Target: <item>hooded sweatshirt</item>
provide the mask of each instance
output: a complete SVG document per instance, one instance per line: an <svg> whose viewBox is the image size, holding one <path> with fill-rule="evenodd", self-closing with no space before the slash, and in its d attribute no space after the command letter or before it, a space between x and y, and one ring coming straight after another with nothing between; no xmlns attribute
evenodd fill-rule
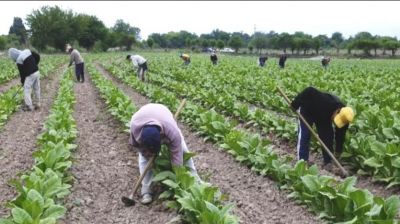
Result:
<svg viewBox="0 0 400 224"><path fill-rule="evenodd" d="M139 148L139 152L143 150L141 137L141 133L144 126L149 125L156 125L161 128L161 140L162 144L167 144L171 153L171 163L178 166L183 165L183 154L181 132L170 110L166 106L159 104L150 103L140 108L132 117L130 124L130 136L129 143L134 146Z"/></svg>
<svg viewBox="0 0 400 224"><path fill-rule="evenodd" d="M15 62L16 62L19 72L21 80L21 83L24 84L25 78L34 73L38 71L39 71L38 65L40 61L40 55L27 49L26 49L22 51L19 50L14 48L10 48L9 51L9 57Z"/></svg>

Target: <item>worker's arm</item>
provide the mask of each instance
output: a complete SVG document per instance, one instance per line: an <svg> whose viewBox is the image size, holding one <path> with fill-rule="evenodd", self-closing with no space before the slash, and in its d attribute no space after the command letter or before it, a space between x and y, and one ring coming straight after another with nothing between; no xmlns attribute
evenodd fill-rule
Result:
<svg viewBox="0 0 400 224"><path fill-rule="evenodd" d="M170 156L171 162L173 166L182 166L183 164L183 157L182 140L183 140L180 134L179 130L175 129L176 128L173 128L169 129L164 129L166 138L170 140L169 148L170 152Z"/></svg>
<svg viewBox="0 0 400 224"><path fill-rule="evenodd" d="M341 153L343 150L343 146L345 139L345 135L349 125L348 124L341 128L335 128L335 148L336 152Z"/></svg>
<svg viewBox="0 0 400 224"><path fill-rule="evenodd" d="M17 66L19 73L22 86L23 85L24 85L25 78L26 78L23 72L23 65L21 64L17 64Z"/></svg>
<svg viewBox="0 0 400 224"><path fill-rule="evenodd" d="M70 60L69 66L71 66L75 60L75 54L76 53L72 52L71 51Z"/></svg>

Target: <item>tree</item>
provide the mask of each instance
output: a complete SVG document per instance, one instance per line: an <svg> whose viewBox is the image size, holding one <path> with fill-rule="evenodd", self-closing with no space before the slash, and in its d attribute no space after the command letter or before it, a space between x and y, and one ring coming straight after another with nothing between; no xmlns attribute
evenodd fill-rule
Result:
<svg viewBox="0 0 400 224"><path fill-rule="evenodd" d="M72 18L73 22L72 25L74 32L74 39L78 40L79 45L87 49L87 50L92 49L96 41L101 40L99 41L104 41L106 37L108 31L103 22L99 20L96 16L91 16L83 14L80 14Z"/></svg>
<svg viewBox="0 0 400 224"><path fill-rule="evenodd" d="M319 54L319 50L324 46L325 46L326 41L328 38L327 36L323 35L319 35L313 38L312 39L312 43L313 47L315 50L317 55Z"/></svg>
<svg viewBox="0 0 400 224"><path fill-rule="evenodd" d="M337 55L339 55L339 53L340 47L344 40L342 33L338 32L334 32L331 37L332 42L331 42L333 47L336 48Z"/></svg>
<svg viewBox="0 0 400 224"><path fill-rule="evenodd" d="M280 34L279 34L277 38L277 43L276 43L278 48L285 50L291 46L292 38L290 34L285 32Z"/></svg>
<svg viewBox="0 0 400 224"><path fill-rule="evenodd" d="M1 37L0 35L0 50L5 50L6 49L7 39L3 34Z"/></svg>
<svg viewBox="0 0 400 224"><path fill-rule="evenodd" d="M155 41L151 38L148 38L146 42L147 42L147 45L151 48L153 48L154 42Z"/></svg>
<svg viewBox="0 0 400 224"><path fill-rule="evenodd" d="M237 36L232 36L229 41L229 46L235 49L235 53L238 53L239 48L243 46L244 44L243 39L242 41L241 37L236 35Z"/></svg>
<svg viewBox="0 0 400 224"><path fill-rule="evenodd" d="M118 19L115 24L112 28L112 31L116 33L117 40L117 44L120 46L125 46L127 50L131 50L132 45L137 42L135 41L140 38L139 33L140 35L140 29L136 27L132 27L129 23L125 23L122 19Z"/></svg>
<svg viewBox="0 0 400 224"><path fill-rule="evenodd" d="M370 55L370 50L372 50L376 45L375 46L375 41L372 35L368 32L360 32L356 34L351 44L354 48L363 50L365 55Z"/></svg>
<svg viewBox="0 0 400 224"><path fill-rule="evenodd" d="M48 6L44 6L39 10L35 10L27 16L27 23L31 30L32 35L31 37L33 45L40 49L45 49L47 45L63 51L66 43L70 42L72 39L72 33L74 32L71 28L72 21L73 15L72 11L65 11L61 10L58 6L52 7Z"/></svg>
<svg viewBox="0 0 400 224"><path fill-rule="evenodd" d="M392 54L394 57L397 50L400 46L400 44L397 40L396 38L390 37L381 37L380 40L382 48L383 47L384 51L384 55L386 50L391 50Z"/></svg>
<svg viewBox="0 0 400 224"><path fill-rule="evenodd" d="M225 46L224 41L220 40L218 40L216 44L217 48L219 49L223 49Z"/></svg>
<svg viewBox="0 0 400 224"><path fill-rule="evenodd" d="M253 36L250 42L252 46L256 48L257 49L260 54L261 52L261 50L267 47L267 42L268 42L267 38L265 34L260 32L256 32Z"/></svg>
<svg viewBox="0 0 400 224"><path fill-rule="evenodd" d="M27 40L27 32L21 18L19 17L14 17L13 23L9 30L9 34L15 34L19 39L19 43L25 45Z"/></svg>

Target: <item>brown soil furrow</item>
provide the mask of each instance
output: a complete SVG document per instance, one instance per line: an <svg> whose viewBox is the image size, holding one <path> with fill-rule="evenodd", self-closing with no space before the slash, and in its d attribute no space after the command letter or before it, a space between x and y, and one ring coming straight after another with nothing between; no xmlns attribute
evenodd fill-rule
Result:
<svg viewBox="0 0 400 224"><path fill-rule="evenodd" d="M218 150L218 146L208 143L204 143L202 138L192 132L189 127L181 123L179 124L189 148L198 154L194 158L195 165L203 179L207 176L208 181L220 188L222 192L229 196L229 201L235 204L234 212L240 219L242 223L323 223L323 221L318 219L316 216L307 211L306 207L298 205L287 197L287 193L278 189L275 182L266 177L260 176L253 172L248 168L236 162L232 156ZM129 87L108 74L103 67L96 65L97 69L106 77L110 79L133 100L138 107L150 102L147 98L139 94Z"/></svg>
<svg viewBox="0 0 400 224"><path fill-rule="evenodd" d="M61 76L61 69L59 69L54 74L41 81L41 109L33 112L27 112L20 110L14 113L5 125L0 132L0 201L1 205L0 210L0 217L1 217L7 214L8 209L5 208L5 202L16 196L15 189L7 184L10 179L17 178L17 174L20 172L24 172L32 167L34 159L31 154L36 150L37 137L42 131L43 124L50 112L50 109L55 98Z"/></svg>
<svg viewBox="0 0 400 224"><path fill-rule="evenodd" d="M136 152L131 149L128 144L128 134L121 129L121 124L113 118L107 110L106 106L92 82L87 74L85 83L76 83L74 87L76 99L76 104L74 110L74 117L77 123L77 127L79 135L76 144L79 146L73 154L74 160L71 172L75 179L71 190L72 192L66 200L66 206L68 209L67 215L60 223L74 224L101 223L107 224L112 223L135 223L139 224L156 223L165 223L175 217L176 213L164 209L159 204L155 203L150 206L144 206L139 203L132 207L125 207L120 199L122 195L127 195L132 191L134 183L139 177Z"/></svg>

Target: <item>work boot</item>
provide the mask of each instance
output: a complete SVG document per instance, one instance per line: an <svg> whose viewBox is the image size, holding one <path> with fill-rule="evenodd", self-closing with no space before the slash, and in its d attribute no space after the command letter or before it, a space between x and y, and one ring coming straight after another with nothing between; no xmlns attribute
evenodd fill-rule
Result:
<svg viewBox="0 0 400 224"><path fill-rule="evenodd" d="M25 105L23 105L22 108L23 111L33 111L33 107L31 106L32 107Z"/></svg>
<svg viewBox="0 0 400 224"><path fill-rule="evenodd" d="M152 202L152 198L151 194L145 194L142 196L141 203L145 205L152 203L150 202Z"/></svg>
<svg viewBox="0 0 400 224"><path fill-rule="evenodd" d="M40 104L35 104L34 106L34 110L40 110Z"/></svg>

